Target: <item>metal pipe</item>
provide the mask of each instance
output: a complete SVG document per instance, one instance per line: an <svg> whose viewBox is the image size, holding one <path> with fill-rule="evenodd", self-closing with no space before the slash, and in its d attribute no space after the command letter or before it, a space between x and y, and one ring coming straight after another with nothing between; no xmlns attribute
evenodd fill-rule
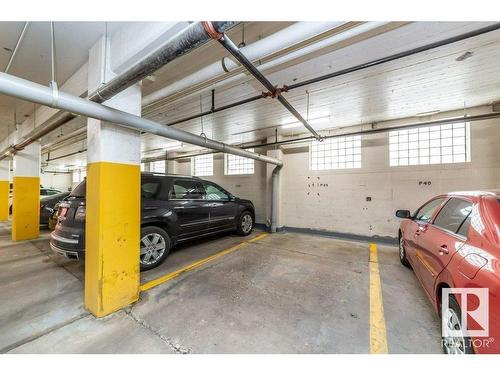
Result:
<svg viewBox="0 0 500 375"><path fill-rule="evenodd" d="M389 56L385 58L370 61L370 62L348 68L322 76L317 77L309 80L286 86L288 91L302 87L309 84L315 83L364 69L373 66L392 61L435 48L480 35L500 29L500 23L492 25L437 42ZM198 118L205 115L218 112L232 108L265 98L263 95L258 95L216 108L212 111L194 115L171 122L165 125L170 126L175 125Z"/></svg>
<svg viewBox="0 0 500 375"><path fill-rule="evenodd" d="M169 39L153 52L121 74L99 88L98 91L90 95L88 99L97 103L101 103L110 98L119 92L129 87L175 59L191 51L211 39L209 35L205 30L202 22L195 22ZM51 132L72 119L76 116L69 113L59 113L54 120L43 126L34 129L18 144L9 146L0 152L0 160L14 154L21 149ZM212 24L217 32L222 32L233 26L236 22L230 21L223 22L213 22Z"/></svg>
<svg viewBox="0 0 500 375"><path fill-rule="evenodd" d="M202 137L182 130L171 127L165 127L164 125L97 103L72 95L63 92L59 92L57 102L55 108L89 117L122 125L128 128L145 132L187 143L215 150L277 165L282 165L282 161L278 159L230 146L221 142ZM48 87L4 73L0 73L0 93L18 98L24 100L48 106L54 105L52 89Z"/></svg>
<svg viewBox="0 0 500 375"><path fill-rule="evenodd" d="M255 67L232 41L228 36L224 34L216 40L222 45L263 85L269 92L272 96L277 98L280 103L300 121L307 130L319 140L322 138L301 115L288 101L287 99L283 97L280 90L277 90L275 86Z"/></svg>
<svg viewBox="0 0 500 375"><path fill-rule="evenodd" d="M30 23L31 22L25 22L24 26L19 37L15 47L12 53L4 72L8 73L15 57L21 44L22 40L23 40L27 30Z"/></svg>
<svg viewBox="0 0 500 375"><path fill-rule="evenodd" d="M54 22L50 22L51 40L51 82L56 82L56 76L55 78L56 72L55 53L55 37L54 26Z"/></svg>
<svg viewBox="0 0 500 375"><path fill-rule="evenodd" d="M333 135L329 135L322 137L325 139L348 136L359 135L365 135L386 132L411 128L417 128L445 124L452 124L462 122L468 122L472 123L474 122L500 118L500 113L488 113L486 114L476 115L464 117L459 117L430 121L406 124L402 125L358 131L349 132ZM311 136L303 137L279 141L264 143L252 144L241 146L242 149L253 148L258 148L282 145L298 143L314 140L315 138ZM170 157L169 160L176 160L190 158L196 156L218 153L212 151L210 152L206 152ZM154 161L159 160L156 158L148 158L147 161Z"/></svg>
<svg viewBox="0 0 500 375"><path fill-rule="evenodd" d="M85 125L84 127L77 129L74 131L67 134L63 135L56 139L52 142L45 144L42 148L42 153L46 153L65 146L65 143L71 140L73 141L73 138L75 138L82 135L86 135L87 130Z"/></svg>
<svg viewBox="0 0 500 375"><path fill-rule="evenodd" d="M242 50L251 61L261 60L274 54L278 51L286 50L298 44L316 37L322 34L330 31L344 24L344 22L297 22L273 34L246 46ZM142 101L143 106L151 105L160 100L168 97L179 92L212 80L233 70L238 67L237 63L229 59L223 59L207 66L187 76L144 97Z"/></svg>
<svg viewBox="0 0 500 375"><path fill-rule="evenodd" d="M146 77L160 68L177 58L197 48L211 39L203 26L203 22L194 22L166 41L158 48L143 59L112 80L99 87L97 91L89 95L89 99L97 103L101 103ZM211 22L216 32L224 32L236 24L232 21Z"/></svg>
<svg viewBox="0 0 500 375"><path fill-rule="evenodd" d="M280 173L282 166L277 166L273 169L272 176L272 186L271 209L271 225L270 227L271 233L276 233L278 226L278 217L279 211L278 207L280 194L279 181L280 183Z"/></svg>

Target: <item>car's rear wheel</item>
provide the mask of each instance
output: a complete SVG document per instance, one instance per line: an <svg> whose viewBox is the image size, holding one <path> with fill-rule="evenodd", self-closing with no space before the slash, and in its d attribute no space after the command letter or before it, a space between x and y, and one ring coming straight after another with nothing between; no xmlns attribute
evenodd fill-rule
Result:
<svg viewBox="0 0 500 375"><path fill-rule="evenodd" d="M411 268L411 266L406 256L406 252L404 246L404 241L402 236L400 233L399 238L399 258L401 263L405 266L409 268Z"/></svg>
<svg viewBox="0 0 500 375"><path fill-rule="evenodd" d="M158 227L150 226L141 229L140 252L140 267L141 271L149 270L158 266L166 259L171 247L171 241L169 235L162 229Z"/></svg>
<svg viewBox="0 0 500 375"><path fill-rule="evenodd" d="M254 220L252 214L248 211L244 211L240 216L238 221L237 228L237 232L239 235L246 236L250 234L252 232L254 224Z"/></svg>
<svg viewBox="0 0 500 375"><path fill-rule="evenodd" d="M444 354L474 354L474 352L471 338L467 336L465 331L461 324L461 310L454 296L450 294L449 301L449 305L443 313L445 314L444 318L442 322L447 325L448 332L453 331L454 334L446 337L442 337L442 346Z"/></svg>

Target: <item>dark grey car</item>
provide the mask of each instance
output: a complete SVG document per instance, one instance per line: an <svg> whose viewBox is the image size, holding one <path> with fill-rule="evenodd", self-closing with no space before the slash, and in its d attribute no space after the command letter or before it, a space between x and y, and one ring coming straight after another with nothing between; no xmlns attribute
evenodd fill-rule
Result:
<svg viewBox="0 0 500 375"><path fill-rule="evenodd" d="M252 232L255 218L255 210L251 201L235 197L217 184L196 177L173 175L166 175L143 172L141 176L141 239L140 264L141 270L147 270L155 267L162 263L173 246L182 242L221 232L235 231L241 235L247 235ZM53 251L72 259L84 259L85 251L86 180L74 189L71 193L59 206L57 225L51 235L50 245Z"/></svg>
<svg viewBox="0 0 500 375"><path fill-rule="evenodd" d="M64 192L52 195L44 196L40 198L40 225L44 226L49 225L49 220L54 212L55 206L70 194L69 192Z"/></svg>

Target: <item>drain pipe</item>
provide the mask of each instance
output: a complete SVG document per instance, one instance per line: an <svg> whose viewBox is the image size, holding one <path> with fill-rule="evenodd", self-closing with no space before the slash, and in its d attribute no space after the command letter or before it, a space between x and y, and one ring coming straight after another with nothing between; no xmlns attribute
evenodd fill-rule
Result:
<svg viewBox="0 0 500 375"><path fill-rule="evenodd" d="M136 64L131 67L124 72L107 83L99 87L97 91L89 95L88 99L97 103L101 103L109 99L118 93L129 87L175 59L191 51L210 40L211 36L206 32L202 22L195 22L170 38L158 48ZM75 117L70 113L58 113L56 118L45 126L33 129L20 143L10 146L0 152L0 160L14 154L20 150L66 123ZM232 21L224 21L220 22L210 22L216 32L224 32L236 24ZM46 105L56 108L52 103Z"/></svg>
<svg viewBox="0 0 500 375"><path fill-rule="evenodd" d="M272 176L272 186L271 209L271 224L270 229L271 233L276 233L278 226L278 207L280 190L279 187L280 176L280 172L282 168L282 165L278 165L273 169Z"/></svg>

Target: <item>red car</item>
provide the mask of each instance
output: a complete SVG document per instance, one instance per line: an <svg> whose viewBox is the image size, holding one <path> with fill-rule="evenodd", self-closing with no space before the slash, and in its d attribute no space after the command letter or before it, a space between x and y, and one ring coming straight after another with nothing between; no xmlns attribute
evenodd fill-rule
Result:
<svg viewBox="0 0 500 375"><path fill-rule="evenodd" d="M442 317L443 333L442 347L445 353L453 354L484 353L500 353L500 190L484 191L457 192L435 197L423 205L413 215L407 210L398 210L395 216L406 219L401 222L399 232L399 256L402 264L412 268L436 311ZM488 288L477 290L468 289L460 291L454 290L450 292L445 288ZM463 322L462 311L466 312ZM442 304L448 300L443 309ZM484 330L489 326L488 333Z"/></svg>

